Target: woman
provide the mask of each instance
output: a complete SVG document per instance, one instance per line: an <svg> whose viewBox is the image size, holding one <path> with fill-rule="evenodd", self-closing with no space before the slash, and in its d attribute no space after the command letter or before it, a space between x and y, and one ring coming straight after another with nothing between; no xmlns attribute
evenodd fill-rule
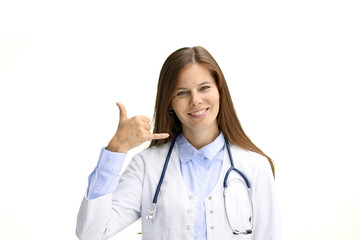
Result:
<svg viewBox="0 0 360 240"><path fill-rule="evenodd" d="M274 166L270 158L252 143L243 131L237 118L225 79L218 65L208 51L201 47L181 48L171 54L164 63L160 74L154 116L155 121L154 134L150 133L151 126L148 118L139 116L127 119L125 106L117 102L120 112L120 119L118 129L106 148L102 149L98 165L89 177L89 186L79 211L76 231L79 239L107 239L123 229L139 218L142 219L142 239L209 239L258 239L274 240L281 239L280 224L274 182ZM151 140L150 147L134 156L123 175L119 174L127 152L147 140ZM226 174L231 165L232 160L236 169ZM224 191L223 182L227 184L226 195ZM160 177L164 181L158 186ZM156 198L157 187L160 189Z"/></svg>

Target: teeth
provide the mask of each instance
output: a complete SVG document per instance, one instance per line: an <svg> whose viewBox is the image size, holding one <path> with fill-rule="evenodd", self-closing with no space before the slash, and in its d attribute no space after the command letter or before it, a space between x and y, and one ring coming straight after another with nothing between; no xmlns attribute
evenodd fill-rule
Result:
<svg viewBox="0 0 360 240"><path fill-rule="evenodd" d="M194 113L190 113L190 115L199 115L205 112L207 110L205 109Z"/></svg>

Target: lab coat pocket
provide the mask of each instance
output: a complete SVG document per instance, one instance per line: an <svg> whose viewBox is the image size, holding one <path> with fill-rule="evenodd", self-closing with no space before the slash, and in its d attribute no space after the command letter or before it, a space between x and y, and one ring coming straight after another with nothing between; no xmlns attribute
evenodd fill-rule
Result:
<svg viewBox="0 0 360 240"><path fill-rule="evenodd" d="M242 178L238 177L234 177L228 180L228 186L224 192L225 204L225 209L227 216L228 221L230 226L233 231L238 233L241 235L246 234L251 235L252 227L252 202L250 192L245 182Z"/></svg>

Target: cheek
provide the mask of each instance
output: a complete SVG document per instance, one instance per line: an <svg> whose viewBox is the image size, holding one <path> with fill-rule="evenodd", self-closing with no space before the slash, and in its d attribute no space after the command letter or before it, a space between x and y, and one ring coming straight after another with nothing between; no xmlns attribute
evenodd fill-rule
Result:
<svg viewBox="0 0 360 240"><path fill-rule="evenodd" d="M172 108L178 117L179 117L179 113L180 115L183 110L184 109L181 102L182 101L176 100L172 102Z"/></svg>
<svg viewBox="0 0 360 240"><path fill-rule="evenodd" d="M216 93L214 93L211 99L212 99L213 104L219 106L220 98L219 99L219 95L216 91Z"/></svg>
<svg viewBox="0 0 360 240"><path fill-rule="evenodd" d="M217 95L215 95L213 99L214 99L213 104L215 108L217 113L215 114L218 114L220 109L220 101L218 93Z"/></svg>

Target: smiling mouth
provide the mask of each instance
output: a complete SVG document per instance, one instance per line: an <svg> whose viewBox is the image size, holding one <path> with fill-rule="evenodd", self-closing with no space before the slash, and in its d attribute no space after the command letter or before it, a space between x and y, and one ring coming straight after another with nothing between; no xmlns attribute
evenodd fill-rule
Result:
<svg viewBox="0 0 360 240"><path fill-rule="evenodd" d="M202 109L202 110L190 113L188 113L189 115L194 116L198 116L206 112L209 108L204 108L206 109Z"/></svg>

